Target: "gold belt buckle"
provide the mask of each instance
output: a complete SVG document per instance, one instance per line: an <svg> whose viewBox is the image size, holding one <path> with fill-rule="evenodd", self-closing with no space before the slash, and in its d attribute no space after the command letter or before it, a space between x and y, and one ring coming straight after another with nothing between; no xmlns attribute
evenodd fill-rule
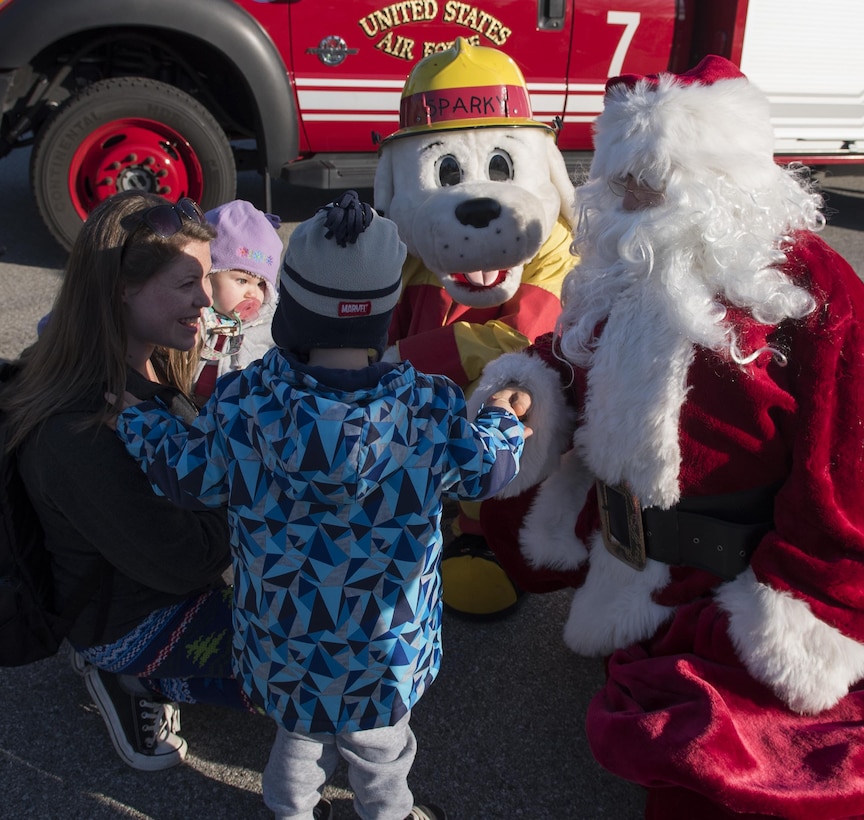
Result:
<svg viewBox="0 0 864 820"><path fill-rule="evenodd" d="M613 556L639 571L643 571L647 564L647 555L642 520L641 505L638 498L630 489L626 483L611 486L598 479L596 483L596 487L603 540L606 548ZM616 538L612 531L610 508L610 500L614 503L618 498L624 507L628 535L626 544Z"/></svg>

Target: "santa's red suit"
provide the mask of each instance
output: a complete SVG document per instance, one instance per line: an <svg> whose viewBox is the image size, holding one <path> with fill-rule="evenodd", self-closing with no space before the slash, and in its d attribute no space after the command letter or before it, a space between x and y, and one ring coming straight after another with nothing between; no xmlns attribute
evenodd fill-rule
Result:
<svg viewBox="0 0 864 820"><path fill-rule="evenodd" d="M539 339L527 353L504 355L486 370L475 395L485 395L507 382L519 382L533 393L534 448L508 496L483 505L483 532L508 574L526 590L540 592L571 586L575 591L563 638L576 653L608 657L608 682L590 703L586 731L595 758L612 773L648 787L646 817L666 820L744 817L864 818L864 323L864 285L847 263L811 231L799 230L788 237L779 271L812 296L816 306L803 317L767 324L720 297L738 357L694 344L669 348L673 365L629 353L631 317L653 308L643 289L632 305L616 304L598 329L594 354L585 367L570 364L551 335ZM639 569L612 553L632 558L644 542L647 558ZM641 509L628 502L631 493L641 501Z"/></svg>

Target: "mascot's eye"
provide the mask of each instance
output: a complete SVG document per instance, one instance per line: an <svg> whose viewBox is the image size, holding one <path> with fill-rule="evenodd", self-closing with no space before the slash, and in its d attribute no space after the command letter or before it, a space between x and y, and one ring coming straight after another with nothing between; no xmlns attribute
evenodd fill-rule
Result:
<svg viewBox="0 0 864 820"><path fill-rule="evenodd" d="M497 150L490 156L488 167L488 173L490 181L510 181L513 177L513 163L511 158L505 151Z"/></svg>
<svg viewBox="0 0 864 820"><path fill-rule="evenodd" d="M436 163L438 179L442 187L447 187L459 184L462 180L462 170L460 165L456 158L451 155L447 155L440 158Z"/></svg>

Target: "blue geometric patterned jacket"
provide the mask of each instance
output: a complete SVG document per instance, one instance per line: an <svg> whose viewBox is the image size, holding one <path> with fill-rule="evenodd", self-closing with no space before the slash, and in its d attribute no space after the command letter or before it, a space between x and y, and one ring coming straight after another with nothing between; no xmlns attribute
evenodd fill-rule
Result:
<svg viewBox="0 0 864 820"><path fill-rule="evenodd" d="M183 506L228 506L235 574L234 613L234 667L249 698L289 730L335 733L392 725L411 709L437 674L440 666L441 590L440 571L442 498L478 499L497 493L516 473L524 439L523 424L504 410L488 406L469 424L463 392L446 377L420 374L409 363L378 367L381 377L374 386L348 392L324 385L274 348L246 369L223 376L199 417L189 426L152 402L128 409L119 417L117 431L156 489Z"/></svg>

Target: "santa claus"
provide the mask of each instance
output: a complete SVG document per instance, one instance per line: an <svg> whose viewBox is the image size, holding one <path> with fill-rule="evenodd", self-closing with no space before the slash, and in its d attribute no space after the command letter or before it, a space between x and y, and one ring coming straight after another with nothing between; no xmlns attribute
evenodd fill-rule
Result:
<svg viewBox="0 0 864 820"><path fill-rule="evenodd" d="M646 817L671 820L743 817L864 818L864 286L849 265L815 234L825 221L805 173L775 165L767 99L727 60L710 56L684 75L624 76L610 80L595 133L595 154L588 182L577 191L580 220L574 244L582 260L565 281L556 333L538 340L528 352L502 356L485 369L476 396L516 380L535 396L528 422L535 431L509 498L484 504L484 532L505 569L526 590L576 588L563 637L576 653L608 656L608 681L590 704L586 728L592 751L604 768L648 788Z"/></svg>

